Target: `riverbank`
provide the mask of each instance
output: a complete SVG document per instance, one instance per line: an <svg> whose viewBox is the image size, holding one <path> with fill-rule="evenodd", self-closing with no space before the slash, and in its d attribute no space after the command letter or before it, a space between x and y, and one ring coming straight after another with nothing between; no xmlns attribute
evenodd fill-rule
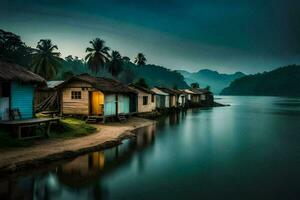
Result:
<svg viewBox="0 0 300 200"><path fill-rule="evenodd" d="M102 125L92 125L98 130L97 132L87 136L71 139L58 139L37 141L32 147L19 148L0 150L0 175L21 171L25 169L30 169L38 167L57 160L66 159L78 156L92 151L101 150L115 146L121 143L122 140L129 137L134 137L134 134L130 131L147 126L157 122L151 120L133 117L124 123L111 123Z"/></svg>

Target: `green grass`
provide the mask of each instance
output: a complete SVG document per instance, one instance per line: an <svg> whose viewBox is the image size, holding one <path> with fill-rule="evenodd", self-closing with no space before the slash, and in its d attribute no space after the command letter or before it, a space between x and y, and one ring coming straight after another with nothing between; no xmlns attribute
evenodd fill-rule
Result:
<svg viewBox="0 0 300 200"><path fill-rule="evenodd" d="M70 138L86 136L97 131L98 130L94 127L85 123L84 121L78 119L72 118L63 118L65 119L61 119L59 124L57 125L53 125L51 129L51 132L50 137L53 138Z"/></svg>

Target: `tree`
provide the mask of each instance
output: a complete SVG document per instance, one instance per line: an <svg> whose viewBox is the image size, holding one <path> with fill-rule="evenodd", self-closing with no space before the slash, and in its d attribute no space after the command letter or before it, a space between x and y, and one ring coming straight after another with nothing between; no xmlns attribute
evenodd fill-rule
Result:
<svg viewBox="0 0 300 200"><path fill-rule="evenodd" d="M26 67L30 67L29 66L31 62L31 58L32 48L26 46L19 36L13 33L4 31L0 29L0 59L7 62L12 62Z"/></svg>
<svg viewBox="0 0 300 200"><path fill-rule="evenodd" d="M88 53L85 58L89 67L91 71L97 73L102 69L104 68L105 64L109 62L109 58L110 58L109 52L110 48L106 46L105 45L105 41L99 38L97 38L89 42L91 43L92 47L88 47L86 48L86 52Z"/></svg>
<svg viewBox="0 0 300 200"><path fill-rule="evenodd" d="M210 86L209 85L204 88L208 91L210 91Z"/></svg>
<svg viewBox="0 0 300 200"><path fill-rule="evenodd" d="M200 88L200 87L199 83L195 82L193 83L191 83L191 87L194 88Z"/></svg>
<svg viewBox="0 0 300 200"><path fill-rule="evenodd" d="M61 67L60 53L55 51L55 50L59 50L58 49L57 45L53 45L50 39L41 39L38 43L36 48L34 51L32 60L32 64L31 64L33 72L34 72L45 78L46 80L50 80L54 78L56 76L58 72Z"/></svg>
<svg viewBox="0 0 300 200"><path fill-rule="evenodd" d="M123 69L123 62L121 54L117 51L112 51L111 55L111 59L107 66L108 67L108 71L112 74L111 75L115 77L119 75Z"/></svg>
<svg viewBox="0 0 300 200"><path fill-rule="evenodd" d="M141 87L148 88L149 87L144 78L141 78L136 82L134 84Z"/></svg>
<svg viewBox="0 0 300 200"><path fill-rule="evenodd" d="M74 77L74 73L71 71L67 71L62 73L62 77L65 81L66 80L72 77L73 75Z"/></svg>
<svg viewBox="0 0 300 200"><path fill-rule="evenodd" d="M126 56L125 55L122 59L124 63L129 63L130 62L130 58Z"/></svg>
<svg viewBox="0 0 300 200"><path fill-rule="evenodd" d="M144 54L142 53L138 53L137 57L135 59L134 63L138 65L139 66L145 65L147 60Z"/></svg>
<svg viewBox="0 0 300 200"><path fill-rule="evenodd" d="M65 69L71 71L76 74L80 73L84 73L84 67L85 65L83 60L78 58L76 55L73 59L73 57L74 56L70 55L66 57L65 58L64 67L68 69Z"/></svg>

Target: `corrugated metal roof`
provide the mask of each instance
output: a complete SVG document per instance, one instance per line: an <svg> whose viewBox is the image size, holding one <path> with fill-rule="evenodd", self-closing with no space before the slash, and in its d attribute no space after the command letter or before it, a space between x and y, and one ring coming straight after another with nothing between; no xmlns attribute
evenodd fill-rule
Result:
<svg viewBox="0 0 300 200"><path fill-rule="evenodd" d="M48 81L47 84L47 88L54 88L58 86L64 82L65 81L60 80L62 81Z"/></svg>

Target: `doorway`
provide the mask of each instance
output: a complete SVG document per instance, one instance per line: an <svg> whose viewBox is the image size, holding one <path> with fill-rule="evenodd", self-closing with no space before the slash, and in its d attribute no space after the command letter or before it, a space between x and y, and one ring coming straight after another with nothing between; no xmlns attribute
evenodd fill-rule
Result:
<svg viewBox="0 0 300 200"><path fill-rule="evenodd" d="M94 92L90 92L90 114L92 115L99 116L104 114L104 94L102 92L98 91L92 91Z"/></svg>

